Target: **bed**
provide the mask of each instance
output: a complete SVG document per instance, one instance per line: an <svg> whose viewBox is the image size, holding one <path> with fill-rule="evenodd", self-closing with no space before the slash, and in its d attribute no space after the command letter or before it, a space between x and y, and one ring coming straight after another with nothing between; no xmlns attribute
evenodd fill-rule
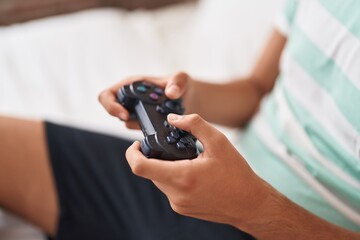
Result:
<svg viewBox="0 0 360 240"><path fill-rule="evenodd" d="M270 31L275 17L281 9L282 0L267 1L263 0L250 1L240 0L203 0L196 3L192 1L165 6L156 4L147 9L139 9L136 1L127 1L131 5L108 4L92 5L56 11L56 17L48 14L27 15L10 20L3 14L0 18L0 59L0 114L28 118L39 118L132 139L142 138L142 134L138 131L127 130L117 119L108 116L97 102L97 96L102 89L127 76L137 74L168 75L180 70L188 72L193 77L210 81L222 81L248 73L257 57L266 38ZM42 233L35 228L0 210L0 239L43 239ZM221 128L230 138L236 131ZM113 6L124 6L132 11L117 7ZM29 18L38 18L29 22Z"/></svg>

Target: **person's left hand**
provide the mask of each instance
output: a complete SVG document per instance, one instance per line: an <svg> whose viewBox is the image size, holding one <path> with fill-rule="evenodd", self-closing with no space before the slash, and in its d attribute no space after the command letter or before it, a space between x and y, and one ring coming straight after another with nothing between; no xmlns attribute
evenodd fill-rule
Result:
<svg viewBox="0 0 360 240"><path fill-rule="evenodd" d="M196 158L191 160L167 161L147 158L140 152L140 143L136 142L130 146L126 153L126 157L134 174L152 180L159 189L166 194L174 211L180 214L206 220L230 224L237 226L243 226L245 221L254 220L259 213L258 209L266 198L269 192L269 186L255 174L241 155L232 145L225 136L196 114L187 115L181 116L169 113L168 120L171 125L192 133L203 145L205 151Z"/></svg>

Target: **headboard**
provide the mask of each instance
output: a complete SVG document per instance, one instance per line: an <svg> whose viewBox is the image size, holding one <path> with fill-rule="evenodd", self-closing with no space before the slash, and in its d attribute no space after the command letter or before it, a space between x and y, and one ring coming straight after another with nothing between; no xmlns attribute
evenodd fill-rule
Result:
<svg viewBox="0 0 360 240"><path fill-rule="evenodd" d="M102 7L118 7L130 10L133 10L139 8L153 9L171 4L182 2L192 2L196 0L0 0L0 25L8 25L13 23L17 23L49 16L68 13L91 8Z"/></svg>

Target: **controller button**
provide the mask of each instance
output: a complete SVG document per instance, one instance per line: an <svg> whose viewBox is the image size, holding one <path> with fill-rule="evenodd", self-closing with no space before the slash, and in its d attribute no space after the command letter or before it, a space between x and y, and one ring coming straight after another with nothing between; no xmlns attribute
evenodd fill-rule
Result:
<svg viewBox="0 0 360 240"><path fill-rule="evenodd" d="M187 133L189 132L187 132L183 130L180 129L178 130L181 137L183 137L189 134Z"/></svg>
<svg viewBox="0 0 360 240"><path fill-rule="evenodd" d="M142 93L145 93L147 90L148 89L144 86L139 86L135 89L138 89L136 90Z"/></svg>
<svg viewBox="0 0 360 240"><path fill-rule="evenodd" d="M166 119L163 123L164 127L168 128L169 126L170 128L170 125Z"/></svg>
<svg viewBox="0 0 360 240"><path fill-rule="evenodd" d="M149 96L150 99L154 101L157 101L159 99L159 95L158 95L155 93L151 93Z"/></svg>
<svg viewBox="0 0 360 240"><path fill-rule="evenodd" d="M163 89L162 89L158 87L157 86L154 90L154 92L158 94L159 96L163 95L164 92Z"/></svg>
<svg viewBox="0 0 360 240"><path fill-rule="evenodd" d="M196 136L195 138L192 134L188 134L188 138L192 139L195 143L197 141Z"/></svg>
<svg viewBox="0 0 360 240"><path fill-rule="evenodd" d="M178 142L176 145L176 146L179 150L183 150L187 148L186 147L182 142Z"/></svg>
<svg viewBox="0 0 360 240"><path fill-rule="evenodd" d="M172 113L183 114L184 110L182 105L181 102L174 100L176 101L172 100L167 100L164 102L164 106L167 111L167 112Z"/></svg>
<svg viewBox="0 0 360 240"><path fill-rule="evenodd" d="M156 106L156 111L161 113L165 113L164 109L160 106L158 106L160 105Z"/></svg>
<svg viewBox="0 0 360 240"><path fill-rule="evenodd" d="M166 138L166 142L169 144L174 144L176 141L176 139L171 136L167 136Z"/></svg>
<svg viewBox="0 0 360 240"><path fill-rule="evenodd" d="M186 138L181 138L180 141L181 142L186 145L190 144L189 140Z"/></svg>
<svg viewBox="0 0 360 240"><path fill-rule="evenodd" d="M179 133L175 130L176 131L172 131L170 134L173 138L177 139L181 138L180 137Z"/></svg>

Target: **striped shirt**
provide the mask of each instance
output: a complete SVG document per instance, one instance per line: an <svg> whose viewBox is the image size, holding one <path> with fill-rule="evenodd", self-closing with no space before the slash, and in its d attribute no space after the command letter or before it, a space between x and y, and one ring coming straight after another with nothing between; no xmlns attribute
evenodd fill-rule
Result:
<svg viewBox="0 0 360 240"><path fill-rule="evenodd" d="M239 149L253 168L259 175L292 200L317 215L339 225L360 232L360 0L288 0L284 12L277 23L277 29L288 38L281 59L281 72L273 91L262 104L261 109L238 143Z"/></svg>

